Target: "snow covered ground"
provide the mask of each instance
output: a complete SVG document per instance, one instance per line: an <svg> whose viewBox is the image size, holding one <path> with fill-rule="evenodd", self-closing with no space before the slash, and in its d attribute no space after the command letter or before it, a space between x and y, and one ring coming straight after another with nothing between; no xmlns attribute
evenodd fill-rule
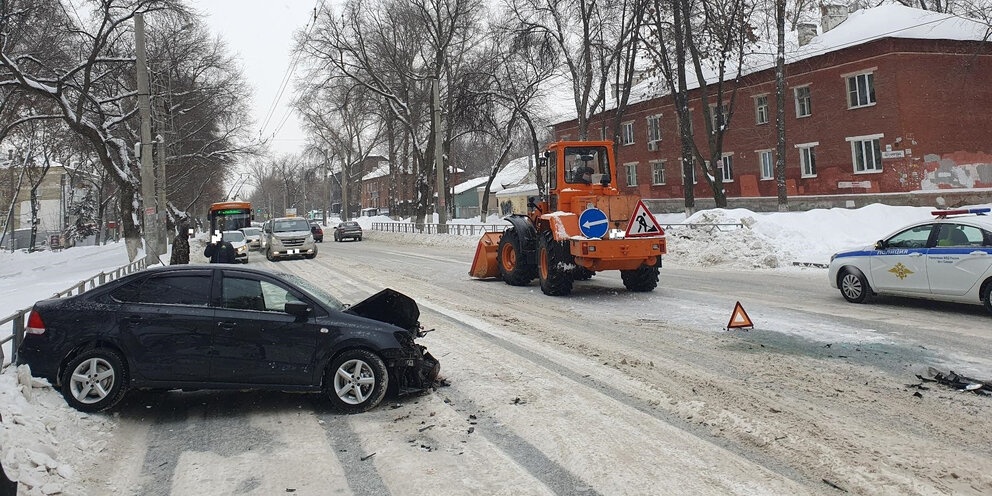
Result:
<svg viewBox="0 0 992 496"><path fill-rule="evenodd" d="M869 245L907 224L932 218L932 207L913 207L873 204L859 209L832 208L797 212L756 212L745 209L714 209L699 211L687 219L684 214L663 214L655 216L660 224L743 224L744 228L693 228L673 225L668 231L668 255L665 261L682 267L718 267L740 269L792 267L793 262L827 264L832 254L842 250ZM399 243L413 243L431 246L475 246L479 236L433 235L377 232L371 230L372 223L396 222L387 216L357 218L367 238ZM480 225L479 219L457 219L454 223ZM506 222L492 215L485 224L501 224Z"/></svg>

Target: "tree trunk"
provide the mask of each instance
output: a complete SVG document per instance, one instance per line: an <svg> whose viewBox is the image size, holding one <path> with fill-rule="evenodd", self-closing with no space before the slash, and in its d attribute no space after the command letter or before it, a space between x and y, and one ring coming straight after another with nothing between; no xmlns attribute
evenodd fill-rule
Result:
<svg viewBox="0 0 992 496"><path fill-rule="evenodd" d="M776 70L776 128L777 132L776 155L776 177L779 211L788 211L788 206L786 182L786 140L785 117L785 27L785 0L776 0L777 47Z"/></svg>

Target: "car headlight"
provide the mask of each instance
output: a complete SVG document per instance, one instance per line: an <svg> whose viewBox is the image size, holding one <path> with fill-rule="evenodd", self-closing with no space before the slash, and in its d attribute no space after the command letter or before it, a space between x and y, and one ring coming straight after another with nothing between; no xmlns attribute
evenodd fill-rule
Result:
<svg viewBox="0 0 992 496"><path fill-rule="evenodd" d="M237 249L237 250L239 253L243 253L247 250L247 246L242 246Z"/></svg>

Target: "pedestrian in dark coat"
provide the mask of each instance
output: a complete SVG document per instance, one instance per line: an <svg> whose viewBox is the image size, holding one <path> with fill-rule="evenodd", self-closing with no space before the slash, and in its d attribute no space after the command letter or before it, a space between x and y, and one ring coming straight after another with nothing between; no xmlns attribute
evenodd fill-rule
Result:
<svg viewBox="0 0 992 496"><path fill-rule="evenodd" d="M171 257L170 261L170 265L183 264L188 264L190 259L189 231L190 231L189 223L185 219L180 221L177 226L177 234L174 239Z"/></svg>
<svg viewBox="0 0 992 496"><path fill-rule="evenodd" d="M210 263L235 263L236 251L231 243L223 240L220 234L215 234L214 241L207 245L204 252L204 256L210 259Z"/></svg>

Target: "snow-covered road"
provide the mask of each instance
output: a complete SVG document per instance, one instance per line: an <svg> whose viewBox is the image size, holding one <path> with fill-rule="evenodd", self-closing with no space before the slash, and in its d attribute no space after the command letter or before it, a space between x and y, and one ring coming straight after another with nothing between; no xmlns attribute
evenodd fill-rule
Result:
<svg viewBox="0 0 992 496"><path fill-rule="evenodd" d="M422 308L422 324L438 329L421 341L440 359L449 386L422 396L389 401L370 413L350 416L336 415L319 395L247 392L133 392L112 413L89 416L113 434L98 441L97 452L59 459L76 471L68 490L97 494L767 494L820 494L842 490L863 494L987 494L992 492L992 434L985 421L990 399L936 387L922 391L906 387L928 366L992 378L992 325L981 307L884 298L871 305L849 305L825 282L825 270L726 271L664 266L661 285L654 293L627 294L617 274L604 273L576 286L570 298L547 298L536 285L519 287L468 278L472 247L399 245L367 233L365 242L324 243L317 259L270 263L254 252L251 263L305 276L347 302L357 301L387 285L415 297ZM738 299L756 323L753 331L723 331Z"/></svg>
<svg viewBox="0 0 992 496"><path fill-rule="evenodd" d="M187 494L192 493L405 494L781 494L830 493L839 488L861 494L978 494L992 492L992 435L982 420L990 407L989 399L937 388L920 392L906 387L929 365L991 376L992 326L981 308L885 298L870 306L848 304L826 284L823 271L725 272L665 267L662 286L651 294L628 294L617 276L601 273L566 298L545 297L537 286L513 288L498 281L474 281L467 276L472 249L394 245L377 241L323 244L318 259L269 263L254 255L252 262L307 277L347 301L356 301L387 285L414 296L422 306L422 323L438 329L422 341L442 361L442 374L452 385L421 397L393 400L367 415L343 416L330 412L320 396L253 392L133 393L114 416L119 425L100 465L86 471L84 485L91 493ZM722 331L735 301L740 300L758 325L756 331Z"/></svg>

